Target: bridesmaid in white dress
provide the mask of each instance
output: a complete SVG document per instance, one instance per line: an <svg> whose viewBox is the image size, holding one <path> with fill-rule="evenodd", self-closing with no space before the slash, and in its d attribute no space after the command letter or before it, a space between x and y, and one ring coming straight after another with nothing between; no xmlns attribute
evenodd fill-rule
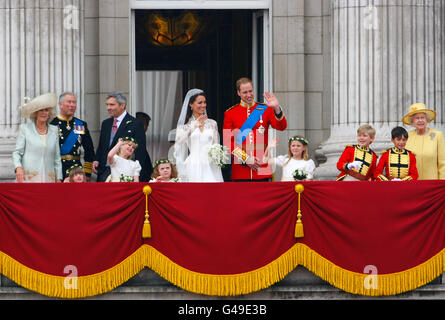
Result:
<svg viewBox="0 0 445 320"><path fill-rule="evenodd" d="M119 138L118 143L109 151L108 155L107 160L110 166L111 172L110 176L107 178L106 182L139 182L139 177L141 169L141 166L138 160L134 160L134 152L137 147L137 143L134 138L128 137Z"/></svg>
<svg viewBox="0 0 445 320"><path fill-rule="evenodd" d="M308 141L304 137L298 136L294 136L289 139L288 146L288 155L281 155L275 158L270 158L270 149L276 147L278 139L270 141L263 158L263 162L267 162L271 165L275 164L283 168L282 177L281 181L294 181L293 173L298 169L305 171L307 175L305 181L312 181L315 168L315 164L312 159L308 159L307 150Z"/></svg>
<svg viewBox="0 0 445 320"><path fill-rule="evenodd" d="M199 89L191 89L186 95L176 131L176 136L174 154L180 180L184 182L223 182L221 168L211 162L208 155L209 147L213 144L219 144L219 135L216 121L208 118L206 112L207 103L205 93Z"/></svg>

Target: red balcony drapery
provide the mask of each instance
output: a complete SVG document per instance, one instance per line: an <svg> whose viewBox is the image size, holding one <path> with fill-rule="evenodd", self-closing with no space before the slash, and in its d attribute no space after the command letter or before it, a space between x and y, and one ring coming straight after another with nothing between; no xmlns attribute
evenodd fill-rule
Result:
<svg viewBox="0 0 445 320"><path fill-rule="evenodd" d="M302 265L333 285L348 292L365 295L389 295L409 291L429 282L444 271L443 262L445 239L445 183L440 181L379 182L303 182L304 191L301 195L301 210L305 237L296 239L294 235L298 204L294 182L251 183L153 183L148 203L149 218L152 231L152 238L142 239L142 233L145 211L145 196L142 190L145 183L32 184L0 183L0 272L25 287L45 295L67 298L85 297L111 291L147 266L174 284L188 291L211 295L240 295L263 289L279 281L298 265ZM364 285L369 278L368 269L376 274L374 287ZM67 276L76 276L76 288L66 286ZM75 268L75 274L67 274L67 265Z"/></svg>

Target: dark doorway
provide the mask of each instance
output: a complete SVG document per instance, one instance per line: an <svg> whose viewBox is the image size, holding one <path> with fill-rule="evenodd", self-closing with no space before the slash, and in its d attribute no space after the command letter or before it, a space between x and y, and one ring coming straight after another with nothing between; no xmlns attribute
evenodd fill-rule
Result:
<svg viewBox="0 0 445 320"><path fill-rule="evenodd" d="M183 90L184 94L191 88L201 88L206 92L208 101L208 113L209 117L216 120L221 134L222 130L224 111L239 102L239 98L236 93L235 83L238 78L246 76L251 78L252 70L252 10L137 10L135 14L136 32L136 70L183 70ZM192 28L195 32L191 38L181 32L181 28L189 27L190 19L185 17L189 12L201 26L201 30L197 27ZM162 28L159 24L160 19L172 29L180 30L174 35L162 35ZM152 30L157 28L156 38L152 36L156 33ZM155 21L154 16L160 18ZM165 43L160 43L163 39Z"/></svg>

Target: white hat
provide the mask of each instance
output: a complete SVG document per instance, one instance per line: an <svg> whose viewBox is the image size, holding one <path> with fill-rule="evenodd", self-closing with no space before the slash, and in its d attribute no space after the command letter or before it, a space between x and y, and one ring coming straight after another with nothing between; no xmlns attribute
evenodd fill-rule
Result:
<svg viewBox="0 0 445 320"><path fill-rule="evenodd" d="M24 104L23 106L19 106L20 110L21 108L21 113L22 117L27 117L29 118L33 113L43 109L49 108L53 109L56 108L58 99L56 94L54 93L49 93L41 95L35 98L29 102Z"/></svg>

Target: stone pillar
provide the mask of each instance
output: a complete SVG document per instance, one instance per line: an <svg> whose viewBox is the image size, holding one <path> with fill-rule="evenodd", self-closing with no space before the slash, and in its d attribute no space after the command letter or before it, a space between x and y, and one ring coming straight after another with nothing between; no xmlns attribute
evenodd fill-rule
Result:
<svg viewBox="0 0 445 320"><path fill-rule="evenodd" d="M370 147L379 154L382 149L391 146L390 132L393 127L402 124L401 119L412 103L422 102L437 112L437 119L430 126L443 130L445 121L445 0L362 0L358 1L332 0L332 57L331 135L316 152L318 161L325 158L326 162L320 165L316 172L317 180L333 180L340 173L336 168L336 163L347 143L356 143L356 130L361 124L370 123L377 131L376 139Z"/></svg>
<svg viewBox="0 0 445 320"><path fill-rule="evenodd" d="M15 146L15 139L20 123L24 121L20 116L18 106L23 104L26 96L32 98L44 93L53 92L59 94L65 91L74 91L78 96L78 114L82 115L83 59L83 25L83 0L66 0L40 1L28 0L12 1L0 0L0 66L0 111L0 180L10 180L15 178L12 162L12 152Z"/></svg>

